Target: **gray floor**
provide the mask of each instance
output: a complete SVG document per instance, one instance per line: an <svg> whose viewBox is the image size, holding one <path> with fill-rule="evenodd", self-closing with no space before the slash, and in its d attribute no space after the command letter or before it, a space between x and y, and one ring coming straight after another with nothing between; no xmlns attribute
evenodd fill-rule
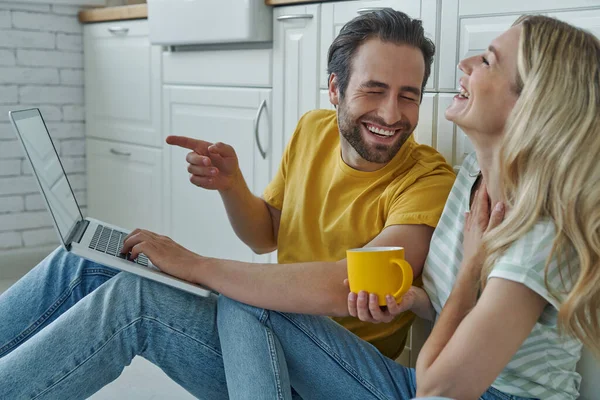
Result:
<svg viewBox="0 0 600 400"><path fill-rule="evenodd" d="M130 366L126 368L120 377L116 380L91 397L89 399L96 400L133 399L146 400L162 399L185 400L195 398L184 390L164 374L160 369L141 357L136 357Z"/></svg>
<svg viewBox="0 0 600 400"><path fill-rule="evenodd" d="M14 280L0 280L0 293L2 293L10 287L14 282Z"/></svg>

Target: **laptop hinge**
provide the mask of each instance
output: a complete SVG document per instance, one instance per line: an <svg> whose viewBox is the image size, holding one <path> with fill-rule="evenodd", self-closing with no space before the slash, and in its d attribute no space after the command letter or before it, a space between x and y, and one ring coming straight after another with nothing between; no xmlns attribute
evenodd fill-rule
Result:
<svg viewBox="0 0 600 400"><path fill-rule="evenodd" d="M71 233L68 238L66 244L68 249L70 249L72 243L74 242L79 243L81 240L89 224L89 221L88 221L84 219L84 220L79 221L72 230Z"/></svg>

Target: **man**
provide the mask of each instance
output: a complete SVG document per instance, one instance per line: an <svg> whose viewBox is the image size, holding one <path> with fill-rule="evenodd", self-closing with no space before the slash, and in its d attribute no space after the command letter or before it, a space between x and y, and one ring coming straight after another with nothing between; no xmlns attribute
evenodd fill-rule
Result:
<svg viewBox="0 0 600 400"><path fill-rule="evenodd" d="M278 173L260 198L251 194L241 176L234 149L222 143L213 144L182 137L168 137L168 143L192 149L187 157L192 184L219 191L236 234L257 253L278 250L279 265L255 264L204 258L185 249L166 237L138 229L127 237L123 250L146 254L157 267L177 277L205 285L232 298L255 306L289 312L329 315L356 334L376 345L385 354L393 358L401 352L413 316L375 309L368 318L389 323L376 325L348 317L345 249L364 246L403 246L416 275L420 275L432 233L455 178L451 169L434 149L416 144L410 135L418 123L418 110L434 53L434 45L425 37L421 23L393 10L385 10L356 17L341 32L329 49L329 96L337 111L314 111L303 116L286 150ZM216 297L199 298L176 289L81 260L58 250L0 298L0 317L12 326L0 330L0 366L0 392L20 397L43 394L58 397L86 397L116 377L136 354L151 360L195 396L212 399L228 397L216 325ZM42 313L47 309L65 312L55 322L50 323L60 312Z"/></svg>

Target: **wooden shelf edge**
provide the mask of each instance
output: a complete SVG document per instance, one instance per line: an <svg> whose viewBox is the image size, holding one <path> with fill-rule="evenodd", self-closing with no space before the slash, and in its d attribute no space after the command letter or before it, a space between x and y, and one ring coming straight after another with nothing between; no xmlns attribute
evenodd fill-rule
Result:
<svg viewBox="0 0 600 400"><path fill-rule="evenodd" d="M321 3L329 1L335 1L333 0L265 0L265 4L271 6L287 5L305 3L305 4L312 3Z"/></svg>
<svg viewBox="0 0 600 400"><path fill-rule="evenodd" d="M82 23L87 23L111 21L137 19L143 19L148 17L147 4L137 4L139 5L134 5L114 7L100 8L80 11L78 15L79 21Z"/></svg>

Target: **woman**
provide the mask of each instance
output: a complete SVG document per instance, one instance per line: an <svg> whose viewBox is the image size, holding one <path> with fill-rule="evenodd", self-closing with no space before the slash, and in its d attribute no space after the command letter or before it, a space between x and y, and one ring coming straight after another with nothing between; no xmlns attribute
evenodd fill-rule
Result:
<svg viewBox="0 0 600 400"><path fill-rule="evenodd" d="M403 367L382 356L376 349L325 318L273 312L250 307L221 296L219 302L218 323L229 393L231 398L291 398L290 386L305 399L336 398L381 399L439 395L459 399L576 399L580 378L575 369L583 342L600 355L600 326L598 310L600 303L600 170L596 157L600 152L600 44L594 36L551 18L536 16L520 18L512 28L494 40L484 54L463 60L459 65L464 74L460 81L461 91L446 112L446 117L464 129L477 151L465 160L435 232L423 274L424 289L412 288L400 305L388 301L388 311L380 311L375 295L349 293L349 313L365 321L382 322L407 309L437 322L419 356L416 371Z"/></svg>

